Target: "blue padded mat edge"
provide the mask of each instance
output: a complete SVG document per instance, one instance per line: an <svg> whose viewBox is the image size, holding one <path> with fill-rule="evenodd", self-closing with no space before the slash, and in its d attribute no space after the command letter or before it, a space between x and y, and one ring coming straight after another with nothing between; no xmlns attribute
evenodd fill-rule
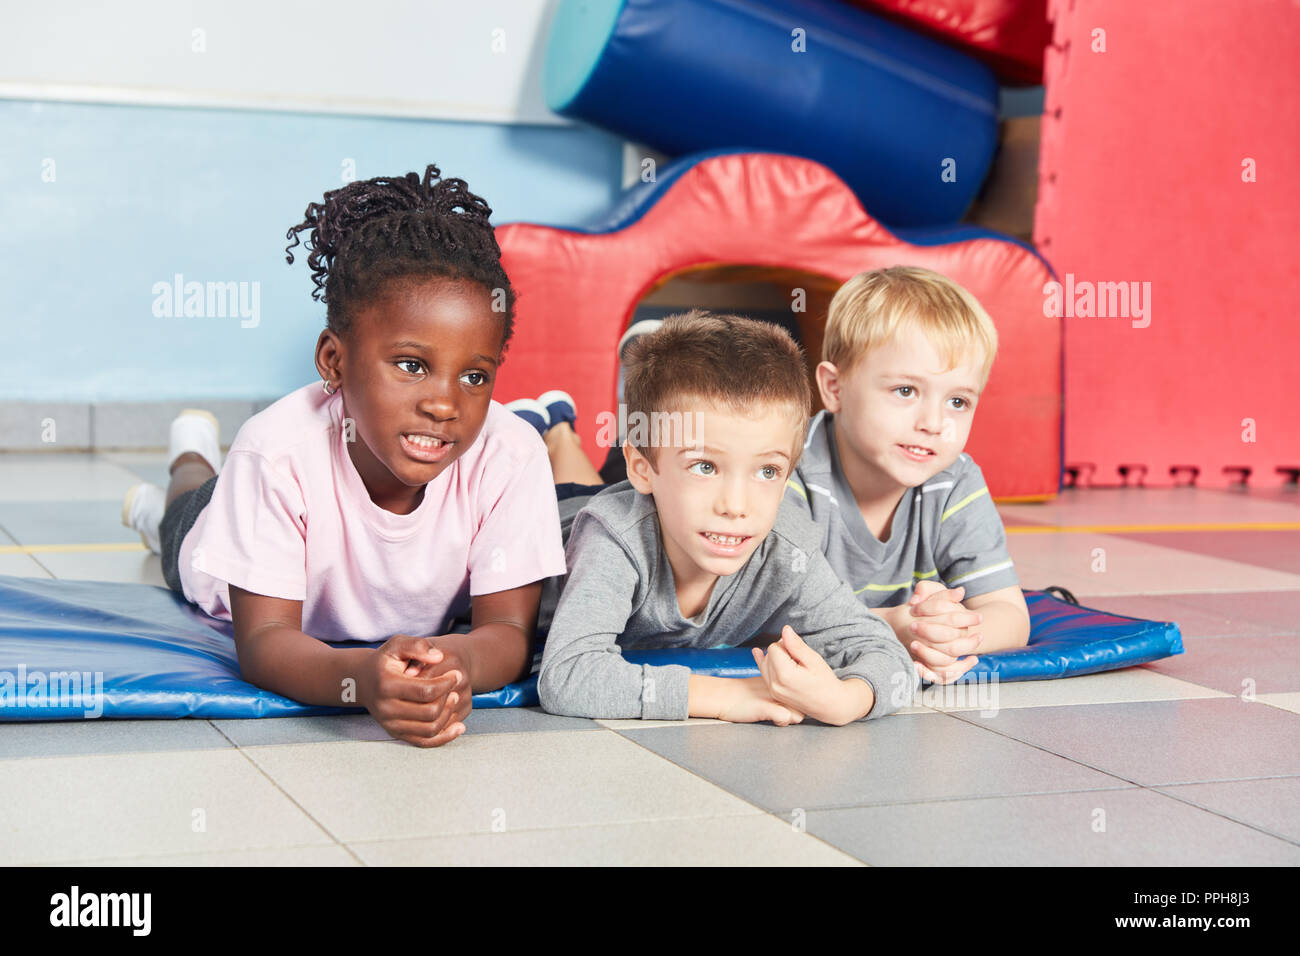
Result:
<svg viewBox="0 0 1300 956"><path fill-rule="evenodd" d="M169 589L149 585L25 578L0 575L0 721L84 719L88 717L147 718L250 718L358 712L359 708L309 706L261 689L240 679L231 625L207 617ZM1184 652L1178 625L1124 617L1069 604L1042 591L1025 591L1033 626L1028 647L985 655L962 679L968 681L995 674L998 681L1054 679L1137 665ZM659 650L624 654L631 663L683 663L696 672L734 678L758 674L747 647L703 650ZM538 701L534 677L473 698L474 708L534 706ZM350 642L339 647L374 646Z"/></svg>

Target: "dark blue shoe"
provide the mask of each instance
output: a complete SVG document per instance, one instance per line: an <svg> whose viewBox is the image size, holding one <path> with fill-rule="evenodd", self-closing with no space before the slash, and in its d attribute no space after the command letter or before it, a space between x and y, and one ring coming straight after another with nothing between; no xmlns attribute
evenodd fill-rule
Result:
<svg viewBox="0 0 1300 956"><path fill-rule="evenodd" d="M513 412L532 426L543 436L552 424L545 407L536 400L524 398L507 403L504 407Z"/></svg>
<svg viewBox="0 0 1300 956"><path fill-rule="evenodd" d="M572 397L564 391L551 390L538 397L537 402L545 411L549 419L548 427L552 427L562 422L566 422L576 430L576 406Z"/></svg>

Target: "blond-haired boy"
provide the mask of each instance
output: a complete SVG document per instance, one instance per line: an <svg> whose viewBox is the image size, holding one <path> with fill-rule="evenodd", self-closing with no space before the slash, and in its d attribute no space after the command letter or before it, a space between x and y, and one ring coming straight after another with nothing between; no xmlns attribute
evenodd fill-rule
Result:
<svg viewBox="0 0 1300 956"><path fill-rule="evenodd" d="M574 716L676 719L703 716L741 722L769 720L784 725L810 717L835 725L888 714L911 701L918 680L911 661L883 621L858 602L821 553L821 531L783 491L802 449L811 400L802 352L785 331L763 322L695 312L665 319L661 328L636 340L626 359L627 439L623 447L629 479L598 492L575 517L567 544L568 571L551 622L537 684L541 703L547 711ZM761 676L730 678L692 674L684 665L636 665L621 657L624 649L738 646L780 633L778 641L752 651Z"/></svg>
<svg viewBox="0 0 1300 956"><path fill-rule="evenodd" d="M977 662L976 653L1026 645L1030 628L1029 615L1005 541L1005 532L978 465L963 450L996 354L997 334L990 317L971 294L948 278L925 268L901 266L856 275L839 289L831 302L817 380L825 410L813 418L795 476L787 484L787 497L801 502L824 531L823 550L830 564L866 606L886 621L912 656L922 677L938 683L953 682Z"/></svg>

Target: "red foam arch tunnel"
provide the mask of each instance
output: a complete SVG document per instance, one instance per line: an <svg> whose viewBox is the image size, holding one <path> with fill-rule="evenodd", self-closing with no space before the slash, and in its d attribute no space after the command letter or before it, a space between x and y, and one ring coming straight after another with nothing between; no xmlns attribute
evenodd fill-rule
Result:
<svg viewBox="0 0 1300 956"><path fill-rule="evenodd" d="M816 162L783 154L726 152L688 157L660 170L656 181L634 188L604 223L581 231L518 222L497 228L505 268L518 294L515 333L498 380L496 399L506 401L560 387L574 396L579 412L578 431L589 456L599 468L608 449L597 446L597 413L616 413L617 343L643 298L674 277L713 270L741 270L750 276L785 277L795 285L802 278L828 292L858 272L896 265L920 265L951 277L977 297L996 322L1000 350L966 449L982 467L992 495L1006 501L1052 498L1061 486L1062 422L1061 323L1044 315L1044 288L1053 275L1033 249L994 233L968 227L893 233L874 220L836 174ZM819 361L825 308L798 315L801 336L812 367Z"/></svg>

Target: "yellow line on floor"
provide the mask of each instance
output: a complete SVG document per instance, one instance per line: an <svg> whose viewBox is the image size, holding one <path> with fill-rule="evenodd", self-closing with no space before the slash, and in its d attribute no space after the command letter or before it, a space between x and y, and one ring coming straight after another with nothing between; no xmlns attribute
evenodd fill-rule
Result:
<svg viewBox="0 0 1300 956"><path fill-rule="evenodd" d="M1007 534L1076 533L1082 532L1105 533L1212 531L1300 531L1300 522L1254 522L1250 523L1212 523L1156 524L1046 526L1012 525L1005 528Z"/></svg>

